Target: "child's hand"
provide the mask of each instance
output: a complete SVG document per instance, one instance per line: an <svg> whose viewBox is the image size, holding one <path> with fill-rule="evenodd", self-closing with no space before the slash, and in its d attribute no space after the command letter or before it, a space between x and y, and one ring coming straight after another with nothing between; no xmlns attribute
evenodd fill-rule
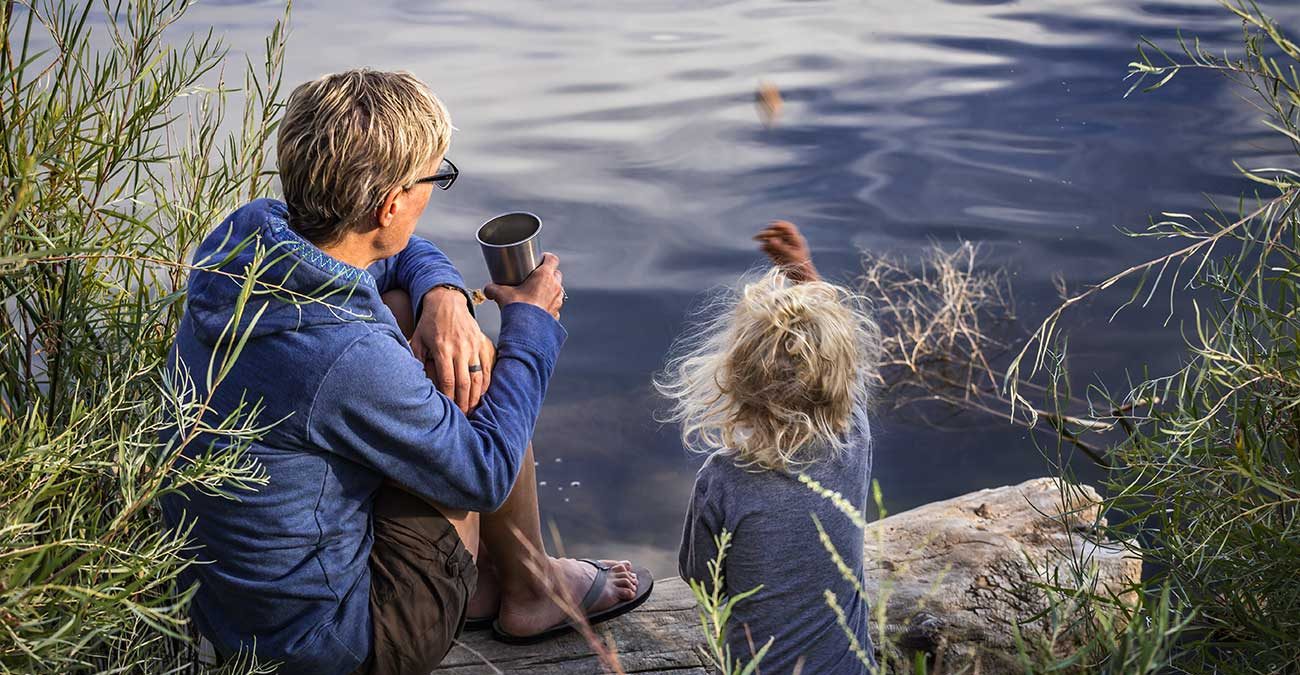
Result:
<svg viewBox="0 0 1300 675"><path fill-rule="evenodd" d="M775 265L781 267L789 278L796 282L815 281L821 279L812 262L810 253L806 240L795 225L787 221L776 220L754 237L760 244L761 250L769 256Z"/></svg>

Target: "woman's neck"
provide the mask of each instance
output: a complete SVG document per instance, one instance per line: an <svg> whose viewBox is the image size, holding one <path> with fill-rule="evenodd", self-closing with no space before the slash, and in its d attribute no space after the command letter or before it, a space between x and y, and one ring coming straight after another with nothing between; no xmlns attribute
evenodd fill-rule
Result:
<svg viewBox="0 0 1300 675"><path fill-rule="evenodd" d="M325 253L335 259L361 269L365 269L383 257L375 257L376 249L371 237L367 237L365 233L348 232L338 241L326 246L317 246Z"/></svg>

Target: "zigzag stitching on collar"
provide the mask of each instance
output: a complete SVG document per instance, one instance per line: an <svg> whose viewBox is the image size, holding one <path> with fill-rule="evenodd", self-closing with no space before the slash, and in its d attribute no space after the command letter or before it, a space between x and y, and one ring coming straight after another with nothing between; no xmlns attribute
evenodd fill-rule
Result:
<svg viewBox="0 0 1300 675"><path fill-rule="evenodd" d="M337 260L328 255L287 226L287 220L275 214L270 214L268 232L275 241L285 244L295 254L308 263L339 278L377 288L374 277L367 271Z"/></svg>

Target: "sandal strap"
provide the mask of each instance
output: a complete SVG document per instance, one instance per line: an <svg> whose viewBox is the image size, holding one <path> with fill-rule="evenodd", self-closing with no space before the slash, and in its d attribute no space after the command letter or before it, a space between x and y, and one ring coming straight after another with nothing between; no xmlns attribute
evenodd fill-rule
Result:
<svg viewBox="0 0 1300 675"><path fill-rule="evenodd" d="M604 589L608 572L613 567L595 560L583 558L580 561L591 565L597 569L596 574L587 592L580 603L580 608L585 614L599 599Z"/></svg>

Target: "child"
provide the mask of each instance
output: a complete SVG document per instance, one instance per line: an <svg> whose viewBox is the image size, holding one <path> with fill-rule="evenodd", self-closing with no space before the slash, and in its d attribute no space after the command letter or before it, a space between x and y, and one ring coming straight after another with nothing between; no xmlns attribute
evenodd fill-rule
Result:
<svg viewBox="0 0 1300 675"><path fill-rule="evenodd" d="M865 412L878 344L878 329L850 290L820 280L803 237L794 225L778 220L756 237L777 267L741 288L713 321L686 342L683 354L673 359L655 385L674 402L671 421L680 422L686 447L709 455L699 472L687 514L679 561L681 576L709 583L707 564L717 556L715 537L725 530L734 535L724 563L725 594L736 595L762 585L760 592L738 603L728 625L728 643L733 657L743 664L772 637L775 641L759 667L765 675L867 673L862 657L875 664L868 628L869 606L844 577L821 542L814 516L859 583L863 573L863 532L829 501L798 480L803 473L862 509L867 495L870 467L870 435ZM846 635L824 593L833 592L853 640Z"/></svg>

